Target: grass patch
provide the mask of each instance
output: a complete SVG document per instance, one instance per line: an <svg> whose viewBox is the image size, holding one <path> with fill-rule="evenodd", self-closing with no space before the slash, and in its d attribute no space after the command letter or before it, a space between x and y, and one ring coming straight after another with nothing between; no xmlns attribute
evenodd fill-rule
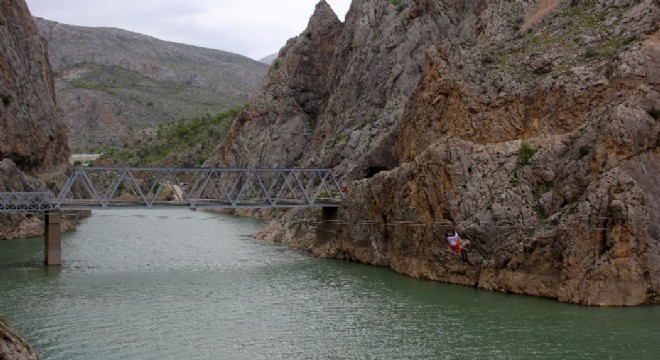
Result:
<svg viewBox="0 0 660 360"><path fill-rule="evenodd" d="M583 54L586 59L591 59L599 57L609 57L613 56L618 53L621 48L631 43L636 40L636 37L624 37L618 36L612 38L593 48L589 49Z"/></svg>
<svg viewBox="0 0 660 360"><path fill-rule="evenodd" d="M101 84L90 83L80 80L75 80L70 83L74 86L74 87L84 89L92 90L106 93L115 96L116 94L115 92L109 89L105 86Z"/></svg>
<svg viewBox="0 0 660 360"><path fill-rule="evenodd" d="M390 3L395 6L397 6L401 4L401 0L390 0Z"/></svg>
<svg viewBox="0 0 660 360"><path fill-rule="evenodd" d="M333 146L335 146L339 144L347 141L349 137L349 134L345 133L340 133L334 138L333 142Z"/></svg>
<svg viewBox="0 0 660 360"><path fill-rule="evenodd" d="M566 17L571 18L578 27L588 30L600 29L604 27L603 22L608 14L603 12L600 13L596 12L596 1L583 1L564 10L561 14Z"/></svg>
<svg viewBox="0 0 660 360"><path fill-rule="evenodd" d="M540 205L535 205L534 208L535 212L536 212L540 219L545 220L549 217L544 208Z"/></svg>
<svg viewBox="0 0 660 360"><path fill-rule="evenodd" d="M543 194L547 193L548 192L553 189L554 183L551 181L547 182L545 182L537 184L534 191L533 195L535 200L539 200Z"/></svg>
<svg viewBox="0 0 660 360"><path fill-rule="evenodd" d="M309 123L309 127L310 131L314 132L318 124L318 120L317 116L313 116L312 118L311 116Z"/></svg>

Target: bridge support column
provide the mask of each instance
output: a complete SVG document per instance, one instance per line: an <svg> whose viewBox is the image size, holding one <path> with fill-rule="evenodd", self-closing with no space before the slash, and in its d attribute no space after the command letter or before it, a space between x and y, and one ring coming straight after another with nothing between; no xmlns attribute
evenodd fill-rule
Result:
<svg viewBox="0 0 660 360"><path fill-rule="evenodd" d="M318 242L325 243L333 240L336 234L337 223L336 221L338 217L339 207L322 207L321 222L317 228L317 232L316 236Z"/></svg>
<svg viewBox="0 0 660 360"><path fill-rule="evenodd" d="M44 230L44 243L45 247L44 256L44 264L48 266L57 265L61 265L61 211L58 209L53 209L46 212L44 220L45 225Z"/></svg>

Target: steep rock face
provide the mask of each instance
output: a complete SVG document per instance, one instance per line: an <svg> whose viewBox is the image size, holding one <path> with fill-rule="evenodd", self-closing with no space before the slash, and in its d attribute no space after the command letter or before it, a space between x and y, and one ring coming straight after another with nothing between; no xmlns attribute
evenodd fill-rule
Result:
<svg viewBox="0 0 660 360"><path fill-rule="evenodd" d="M0 4L0 74L0 95L2 99L0 107L0 158L11 158L21 170L42 171L53 165L65 162L68 156L67 130L61 114L56 105L52 74L48 59L47 47L40 36L24 1L14 0L3 0Z"/></svg>
<svg viewBox="0 0 660 360"><path fill-rule="evenodd" d="M68 133L60 111L56 104L52 74L48 58L47 47L40 36L24 1L20 0L0 0L0 96L3 100L0 104L0 192L23 191L45 191L50 188L54 190L61 181L64 168L69 156ZM0 239L33 236L43 233L40 218L21 215L0 215Z"/></svg>
<svg viewBox="0 0 660 360"><path fill-rule="evenodd" d="M234 136L221 145L218 163L260 166L332 166L345 181L355 180L342 204L336 238L326 243L313 243L309 248L315 255L349 259L392 268L404 274L493 290L549 297L568 302L596 305L632 305L657 301L660 290L660 160L658 146L660 97L659 8L657 1L470 1L438 2L419 0L393 4L368 0L353 3L334 51L317 117L300 106L292 106L297 117L270 119L286 103L297 105L301 94L290 86L276 95L272 90L302 78L273 67L267 79L269 86L256 94L270 100L252 108L254 97L233 130ZM472 262L464 263L445 247L445 232L456 223L468 244ZM275 63L286 64L305 40L305 32L283 49ZM292 139L289 130L308 132Z"/></svg>
<svg viewBox="0 0 660 360"><path fill-rule="evenodd" d="M450 26L450 19L440 19L440 27L429 27L428 23L435 23L434 14L418 12L409 16L410 9L373 0L353 4L347 15L346 23L342 25L325 1L319 2L306 30L299 36L289 41L271 67L262 89L253 94L231 133L218 150L219 156L207 164L240 164L248 166L275 166L286 165L333 167L351 179L363 177L375 169L391 169L397 165L392 146L401 122L405 98L410 95L421 77L425 49Z"/></svg>
<svg viewBox="0 0 660 360"><path fill-rule="evenodd" d="M208 161L207 164L239 164L243 166L281 166L301 160L312 135L310 130L325 105L324 100L328 94L329 69L342 27L341 23L326 2L320 2L317 7L304 34L288 42L272 65L261 89L252 94L244 110L239 116L226 138L225 145L219 149L220 155ZM274 148L266 144L278 144Z"/></svg>

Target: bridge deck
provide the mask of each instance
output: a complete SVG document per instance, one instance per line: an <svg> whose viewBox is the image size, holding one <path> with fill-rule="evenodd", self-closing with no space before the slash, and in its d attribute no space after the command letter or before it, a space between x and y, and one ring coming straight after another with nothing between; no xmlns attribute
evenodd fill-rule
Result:
<svg viewBox="0 0 660 360"><path fill-rule="evenodd" d="M326 169L222 169L200 168L140 168L78 167L73 170L57 196L50 192L18 192L0 193L0 213L44 212L56 208L66 210L158 209L174 209L179 208L202 209L261 208L338 207L343 193L333 173Z"/></svg>

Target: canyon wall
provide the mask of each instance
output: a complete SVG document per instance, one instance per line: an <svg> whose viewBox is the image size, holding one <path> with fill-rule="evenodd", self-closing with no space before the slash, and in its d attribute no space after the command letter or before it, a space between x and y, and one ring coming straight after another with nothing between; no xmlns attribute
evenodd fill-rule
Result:
<svg viewBox="0 0 660 360"><path fill-rule="evenodd" d="M407 0L398 1L354 1L343 24L324 1L319 2L306 30L281 50L260 90L254 93L210 165L332 167L350 189L342 202L335 238L326 242L283 238L320 256L342 258L387 267L412 276L478 287L491 290L548 297L567 302L594 305L632 305L658 302L660 287L660 156L658 145L660 106L660 32L660 4L651 0L624 1L560 0L528 1L449 1ZM467 263L446 247L445 232L457 225L471 257ZM308 227L289 232L277 226L269 238L304 234Z"/></svg>
<svg viewBox="0 0 660 360"><path fill-rule="evenodd" d="M24 0L0 0L0 99L0 192L13 191L44 191L55 188L62 177L69 154L68 133L61 112L56 104L53 78L46 45L39 33ZM42 234L41 219L19 215L0 215L0 239L30 236Z"/></svg>

